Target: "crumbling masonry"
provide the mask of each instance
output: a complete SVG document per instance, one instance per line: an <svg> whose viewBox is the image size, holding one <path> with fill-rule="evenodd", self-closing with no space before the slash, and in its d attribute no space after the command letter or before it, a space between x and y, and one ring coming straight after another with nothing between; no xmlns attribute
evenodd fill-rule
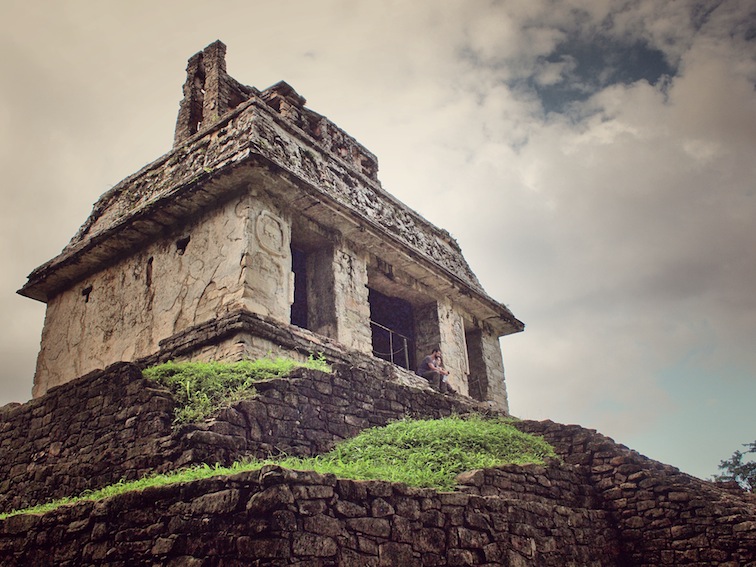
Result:
<svg viewBox="0 0 756 567"><path fill-rule="evenodd" d="M225 44L215 42L189 60L172 150L99 197L90 216L60 255L35 270L18 293L48 303L33 391L36 398L53 387L115 362L172 359L231 360L281 353L301 358L318 351L335 360L347 353L369 359L382 358L394 364L397 372L410 371L435 344L442 348L453 386L461 393L507 412L508 406L498 337L523 330L523 324L504 306L487 295L465 261L454 239L385 192L377 179L377 157L326 118L304 107L305 100L283 81L263 91L238 83L225 72Z"/></svg>

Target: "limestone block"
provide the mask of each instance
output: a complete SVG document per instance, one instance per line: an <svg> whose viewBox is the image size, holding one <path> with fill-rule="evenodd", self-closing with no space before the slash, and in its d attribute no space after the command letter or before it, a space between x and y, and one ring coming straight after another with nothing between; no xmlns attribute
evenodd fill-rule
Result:
<svg viewBox="0 0 756 567"><path fill-rule="evenodd" d="M488 381L488 394L487 398L496 409L509 413L508 398L505 379L505 374L499 338L494 336L489 333L482 334L483 359L486 366Z"/></svg>
<svg viewBox="0 0 756 567"><path fill-rule="evenodd" d="M445 299L438 302L440 346L442 350L445 367L450 373L449 382L454 389L461 394L468 395L468 387L467 378L469 371L463 321L461 314L455 310L450 301Z"/></svg>
<svg viewBox="0 0 756 567"><path fill-rule="evenodd" d="M416 357L419 362L429 354L434 347L438 346L442 350L444 366L450 373L449 382L454 389L461 394L468 395L467 377L469 370L465 341L464 322L461 315L447 298L439 298L438 301L421 307L415 310L416 351Z"/></svg>

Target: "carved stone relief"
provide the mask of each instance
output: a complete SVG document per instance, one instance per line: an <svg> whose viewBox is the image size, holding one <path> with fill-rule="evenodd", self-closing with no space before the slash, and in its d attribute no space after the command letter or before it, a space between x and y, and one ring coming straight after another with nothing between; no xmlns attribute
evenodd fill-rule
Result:
<svg viewBox="0 0 756 567"><path fill-rule="evenodd" d="M279 218L267 210L263 210L258 216L255 229L255 233L260 247L272 254L281 257L286 256L286 247L287 241L284 222Z"/></svg>

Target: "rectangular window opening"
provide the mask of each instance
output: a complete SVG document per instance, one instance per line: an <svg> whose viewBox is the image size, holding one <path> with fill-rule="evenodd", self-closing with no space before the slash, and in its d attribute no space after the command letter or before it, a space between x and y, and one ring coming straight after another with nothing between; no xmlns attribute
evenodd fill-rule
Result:
<svg viewBox="0 0 756 567"><path fill-rule="evenodd" d="M294 300L291 306L291 324L303 328L308 329L308 303L307 280L307 253L292 246L291 250L292 256L292 271L294 274Z"/></svg>
<svg viewBox="0 0 756 567"><path fill-rule="evenodd" d="M415 336L412 304L400 298L387 296L369 287L370 320L373 355L408 370L415 368Z"/></svg>

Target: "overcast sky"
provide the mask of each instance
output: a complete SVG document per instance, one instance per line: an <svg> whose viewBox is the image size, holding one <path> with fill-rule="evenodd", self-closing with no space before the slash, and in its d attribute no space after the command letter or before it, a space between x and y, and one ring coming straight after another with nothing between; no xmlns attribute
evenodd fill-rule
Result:
<svg viewBox="0 0 756 567"><path fill-rule="evenodd" d="M502 339L511 411L520 417L574 423L596 429L645 454L703 478L716 473L718 462L756 437L756 4L750 0L562 0L442 0L390 1L322 0L263 2L51 0L2 0L0 7L0 263L0 404L29 399L45 305L14 294L31 270L59 253L88 215L97 196L170 149L187 58L218 38L228 45L227 71L242 83L264 88L284 79L308 100L308 107L329 117L378 156L383 187L454 236L489 294L509 306L526 325L525 332Z"/></svg>

